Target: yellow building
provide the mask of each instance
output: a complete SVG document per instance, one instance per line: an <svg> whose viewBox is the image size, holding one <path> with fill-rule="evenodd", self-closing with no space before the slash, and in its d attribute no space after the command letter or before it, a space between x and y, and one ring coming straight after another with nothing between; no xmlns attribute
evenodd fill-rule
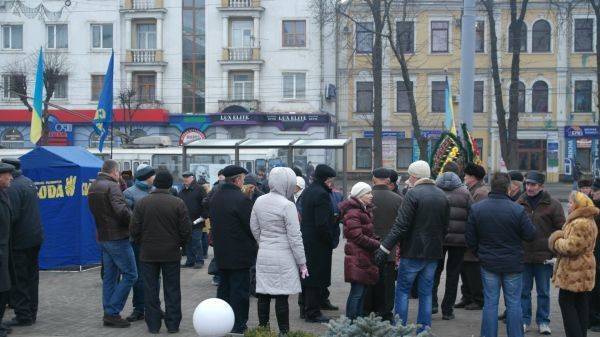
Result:
<svg viewBox="0 0 600 337"><path fill-rule="evenodd" d="M549 182L571 174L571 163L579 162L584 173L592 174L598 157L597 148L599 133L595 95L597 88L595 77L595 26L593 11L584 4L571 11L562 10L557 6L546 3L530 2L525 16L523 33L526 37L522 46L519 98L519 170L538 170L547 172ZM454 110L457 117L460 106L459 86L461 53L460 46L462 1L433 1L411 2L403 19L402 7L392 9L392 34L406 51L421 127L430 138L432 145L444 126L446 75L454 97ZM353 138L350 165L356 171L371 171L372 139L371 125L373 93L371 63L373 19L366 7L356 6L348 10L352 19L340 17L338 64L339 103L338 124L339 137ZM403 171L418 156L416 144L413 138L407 97L403 89L400 67L389 43L385 43L383 67L383 149L384 165ZM472 132L480 148L485 167L489 170L497 170L501 162L490 55L489 19L483 7L479 5L477 9L474 112ZM495 1L495 28L498 35L497 47L505 108L508 111L508 93L512 55L512 44L509 38L510 12L507 0Z"/></svg>

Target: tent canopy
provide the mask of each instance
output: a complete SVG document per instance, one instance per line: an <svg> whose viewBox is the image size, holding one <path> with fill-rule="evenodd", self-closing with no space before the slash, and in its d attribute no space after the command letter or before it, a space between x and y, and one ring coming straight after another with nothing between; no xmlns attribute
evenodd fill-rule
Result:
<svg viewBox="0 0 600 337"><path fill-rule="evenodd" d="M36 148L20 157L20 158L26 165L25 169L47 168L66 167L78 166L84 168L98 168L102 166L103 161L82 147L58 146L45 146Z"/></svg>

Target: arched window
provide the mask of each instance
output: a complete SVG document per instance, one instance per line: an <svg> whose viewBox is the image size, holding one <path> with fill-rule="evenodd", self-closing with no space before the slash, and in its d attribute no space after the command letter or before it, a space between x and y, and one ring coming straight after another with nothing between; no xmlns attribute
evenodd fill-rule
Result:
<svg viewBox="0 0 600 337"><path fill-rule="evenodd" d="M24 140L23 136L21 132L14 128L9 128L4 131L0 139L0 147L4 148L13 149L17 149L24 148Z"/></svg>
<svg viewBox="0 0 600 337"><path fill-rule="evenodd" d="M527 27L525 23L523 22L521 26L520 48L521 52L526 52L527 50ZM508 51L511 52L513 51L513 45L516 44L515 37L513 37L513 29L512 24L510 25L509 32Z"/></svg>
<svg viewBox="0 0 600 337"><path fill-rule="evenodd" d="M547 113L548 111L548 85L543 81L538 81L533 84L532 91L532 112Z"/></svg>
<svg viewBox="0 0 600 337"><path fill-rule="evenodd" d="M545 20L539 20L534 23L532 30L532 52L551 52L551 28L549 23Z"/></svg>
<svg viewBox="0 0 600 337"><path fill-rule="evenodd" d="M521 80L518 84L516 93L518 96L518 112L521 113L525 112L526 100L526 92L525 85ZM510 107L510 98L515 94L511 86L509 89L509 101L508 103Z"/></svg>
<svg viewBox="0 0 600 337"><path fill-rule="evenodd" d="M90 135L89 142L89 147L92 148L98 148L100 137L95 131L92 131ZM112 139L110 134L108 134L104 142L103 147L106 148L110 147L111 143L111 139Z"/></svg>

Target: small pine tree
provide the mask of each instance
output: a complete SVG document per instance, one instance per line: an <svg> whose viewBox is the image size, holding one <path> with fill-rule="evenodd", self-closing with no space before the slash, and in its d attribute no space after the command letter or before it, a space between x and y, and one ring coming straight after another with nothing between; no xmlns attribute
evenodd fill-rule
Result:
<svg viewBox="0 0 600 337"><path fill-rule="evenodd" d="M383 321L381 317L377 316L372 312L368 317L360 317L353 321L342 315L339 319L330 321L327 325L329 329L323 337L405 337L412 336L418 326L413 324L404 326L403 324L393 325L387 321ZM428 328L417 335L417 337L436 337ZM396 315L395 322L402 322Z"/></svg>

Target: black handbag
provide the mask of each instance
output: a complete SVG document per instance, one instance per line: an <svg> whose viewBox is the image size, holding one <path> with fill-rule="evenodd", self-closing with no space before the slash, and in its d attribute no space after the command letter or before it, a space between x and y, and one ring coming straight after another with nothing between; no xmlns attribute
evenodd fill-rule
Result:
<svg viewBox="0 0 600 337"><path fill-rule="evenodd" d="M218 275L219 271L215 258L212 258L208 266L208 270L207 271L209 275Z"/></svg>

